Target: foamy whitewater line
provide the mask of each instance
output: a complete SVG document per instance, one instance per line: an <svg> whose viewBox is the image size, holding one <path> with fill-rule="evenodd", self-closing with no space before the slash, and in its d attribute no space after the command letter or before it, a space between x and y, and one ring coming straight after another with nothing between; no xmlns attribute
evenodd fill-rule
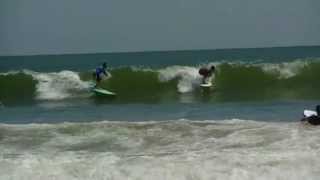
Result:
<svg viewBox="0 0 320 180"><path fill-rule="evenodd" d="M81 80L78 72L71 71L65 70L58 72L37 72L30 70L25 69L21 71L11 71L0 74L5 76L10 75L15 75L21 73L32 76L33 79L37 81L36 88L36 99L41 100L59 100L68 98L79 97L83 96L86 97L89 89L93 83L89 81L83 81Z"/></svg>
<svg viewBox="0 0 320 180"><path fill-rule="evenodd" d="M263 63L257 66L262 66L262 68L265 72L270 73L275 73L280 75L278 77L281 79L287 79L292 77L298 74L302 68L306 67L306 66L310 65L311 62L306 60L295 60L297 61L289 62L285 62L278 64Z"/></svg>
<svg viewBox="0 0 320 180"><path fill-rule="evenodd" d="M31 75L36 81L37 79L36 91L37 95L37 99L42 100L58 100L67 98L71 98L76 96L78 97L80 93L88 90L92 85L90 82L86 82L81 80L79 75L77 72L69 71L65 70L60 72L42 73L26 70L22 71L26 74Z"/></svg>
<svg viewBox="0 0 320 180"><path fill-rule="evenodd" d="M202 124L200 123L209 124L244 124L242 123L248 124L246 123L253 124L263 124L265 123L270 124L274 123L278 124L278 123L282 124L282 122L267 122L259 121L244 119L239 119L235 118L229 119L221 119L195 120L191 120L183 118L179 119L175 119L163 120L159 121L159 120L137 121L125 121L103 120L99 121L81 122L65 122L50 124L52 123L38 123L18 124L14 124L0 123L0 127L11 128L44 128L50 128L63 127L76 125L89 126L111 125L147 125L168 124L180 124L197 123Z"/></svg>
<svg viewBox="0 0 320 180"><path fill-rule="evenodd" d="M316 169L320 168L320 147L318 143L320 139L320 129L303 125L299 123L271 123L232 119L234 120L198 122L186 120L162 122L141 122L137 123L113 122L75 123L44 125L35 124L31 125L0 125L3 134L0 149L0 179L10 179L14 180L27 179L57 179L61 180L90 179L125 179L134 180L138 179L147 180L151 179L168 180L174 179L181 180L195 179L200 180L244 180L291 179L295 180L306 179L318 179L320 172Z"/></svg>
<svg viewBox="0 0 320 180"><path fill-rule="evenodd" d="M5 72L1 72L0 75L5 75L3 76L10 75L14 75L20 73L24 72L23 71L13 70L11 71Z"/></svg>
<svg viewBox="0 0 320 180"><path fill-rule="evenodd" d="M279 80L280 79L285 79L290 78L296 75L300 72L300 70L308 66L313 63L320 63L320 58L308 58L304 59L297 59L293 61L289 62L273 63L263 62L263 60L259 61L251 62L246 62L242 61L238 62L233 62L223 61L218 63L217 66L218 66L222 64L228 64L232 66L248 67L246 68L253 67L262 68L262 70L266 73L274 74L278 75Z"/></svg>
<svg viewBox="0 0 320 180"><path fill-rule="evenodd" d="M129 66L133 71L154 71L161 72L164 70L170 69L170 68L174 69L183 68L194 68L198 69L201 67L205 66L209 67L212 65L214 65L218 67L222 64L238 65L240 66L249 67L253 66L257 67L261 67L267 71L279 71L283 70L283 73L287 75L288 71L294 71L289 73L289 74L294 73L298 69L300 69L312 63L320 63L320 58L305 58L303 59L297 59L289 62L285 62L275 63L264 62L264 60L250 61L249 62L245 61L232 61L224 60L217 62L208 62L210 61L194 66L188 66L174 65L166 67L166 68L155 70L155 68L151 68L147 66ZM34 71L25 69L23 70L11 70L7 72L0 72L0 75L9 75L27 72L36 72ZM128 68L128 66L120 66L121 67L114 68L110 67L110 70L115 70L124 68ZM48 73L60 73L58 72L45 72ZM65 71L69 71L70 70L63 70L59 72ZM69 72L73 72L76 73L78 72L71 71Z"/></svg>

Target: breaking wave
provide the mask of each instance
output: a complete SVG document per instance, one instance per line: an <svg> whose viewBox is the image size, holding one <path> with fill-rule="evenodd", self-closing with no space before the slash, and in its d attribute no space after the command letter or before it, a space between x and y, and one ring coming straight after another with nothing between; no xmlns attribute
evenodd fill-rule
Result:
<svg viewBox="0 0 320 180"><path fill-rule="evenodd" d="M117 93L118 95L114 102L154 102L179 101L182 96L188 96L194 101L203 99L216 102L223 101L256 100L266 100L275 98L280 99L313 99L320 98L320 85L318 82L320 75L320 62L316 60L297 60L292 62L276 63L214 63L217 67L217 72L214 79L214 88L209 92L204 93L200 87L201 77L198 73L199 66L169 66L164 68L158 69L131 67L123 67L110 70L113 76L109 80L102 82L102 87L106 88ZM20 71L12 71L0 74L0 100L3 104L7 104L11 102L17 102L45 100L57 100L77 98L87 98L91 96L90 89L93 83L91 71L85 72L77 72L66 70L58 72L38 72L27 70Z"/></svg>
<svg viewBox="0 0 320 180"><path fill-rule="evenodd" d="M297 180L302 179L317 179L320 174L318 170L319 164L319 138L320 132L318 128L306 127L301 126L297 123L276 123L258 122L234 119L235 120L210 120L201 122L197 121L181 120L162 122L107 122L44 124L10 125L0 124L1 135L0 158L0 179L60 179L64 180L71 179L171 179L187 180L194 179L204 180L215 179L219 180L230 179L248 180L255 179L281 179L285 178Z"/></svg>

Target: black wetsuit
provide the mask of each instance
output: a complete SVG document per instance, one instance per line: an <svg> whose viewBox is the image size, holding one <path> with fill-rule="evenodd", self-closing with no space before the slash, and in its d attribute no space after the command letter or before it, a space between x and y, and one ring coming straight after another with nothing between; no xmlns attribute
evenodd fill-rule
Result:
<svg viewBox="0 0 320 180"><path fill-rule="evenodd" d="M305 117L300 121L306 121L312 125L320 125L320 117L315 115L309 117Z"/></svg>

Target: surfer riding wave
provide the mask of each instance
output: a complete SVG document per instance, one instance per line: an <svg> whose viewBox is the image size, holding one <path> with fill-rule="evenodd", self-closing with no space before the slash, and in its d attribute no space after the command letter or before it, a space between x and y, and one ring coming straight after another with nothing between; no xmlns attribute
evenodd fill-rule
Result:
<svg viewBox="0 0 320 180"><path fill-rule="evenodd" d="M99 87L100 83L103 79L110 78L111 76L111 75L107 70L107 63L104 62L102 65L102 66L96 68L94 73L93 74L93 78L95 79L96 83L95 87Z"/></svg>
<svg viewBox="0 0 320 180"><path fill-rule="evenodd" d="M199 74L203 77L202 79L202 83L205 84L210 84L212 81L213 76L215 72L215 66L213 65L209 68L203 67L199 69Z"/></svg>

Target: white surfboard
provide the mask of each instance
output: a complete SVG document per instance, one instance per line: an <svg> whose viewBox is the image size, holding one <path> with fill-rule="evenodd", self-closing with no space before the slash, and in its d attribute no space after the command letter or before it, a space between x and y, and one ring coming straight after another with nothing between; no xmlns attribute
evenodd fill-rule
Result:
<svg viewBox="0 0 320 180"><path fill-rule="evenodd" d="M116 94L116 93L100 88L93 88L92 91L93 92L97 95L100 96L115 96Z"/></svg>
<svg viewBox="0 0 320 180"><path fill-rule="evenodd" d="M212 86L212 83L210 82L208 83L203 83L199 85L202 87L203 87L207 88Z"/></svg>
<svg viewBox="0 0 320 180"><path fill-rule="evenodd" d="M303 114L305 117L316 116L317 116L317 112L310 110L304 110Z"/></svg>

